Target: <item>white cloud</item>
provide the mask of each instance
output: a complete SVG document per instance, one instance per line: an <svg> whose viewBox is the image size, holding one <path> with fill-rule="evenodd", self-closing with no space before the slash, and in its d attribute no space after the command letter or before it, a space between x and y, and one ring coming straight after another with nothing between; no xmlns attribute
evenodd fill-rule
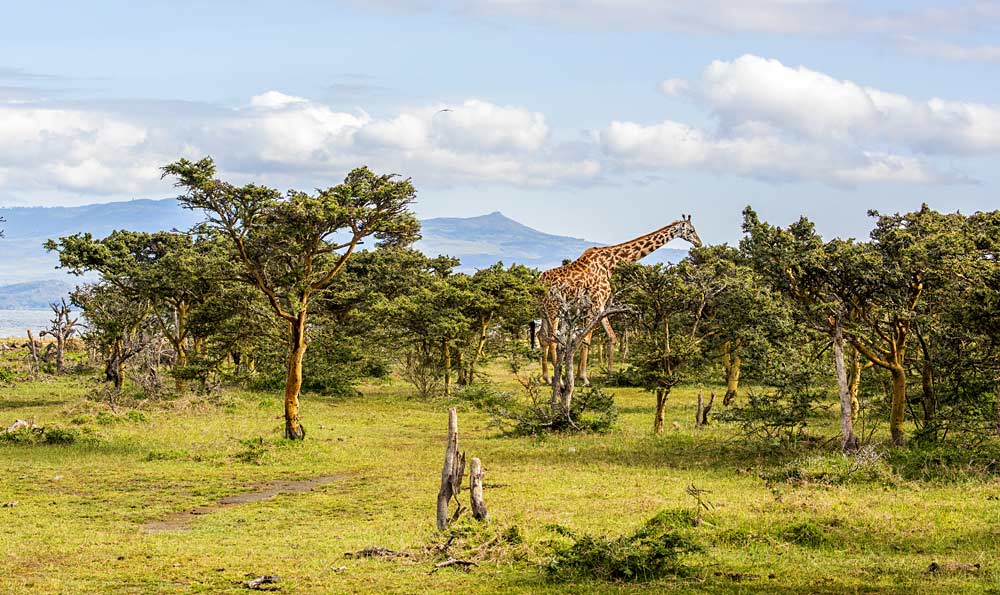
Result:
<svg viewBox="0 0 1000 595"><path fill-rule="evenodd" d="M804 67L792 68L776 60L746 55L732 61L715 61L707 68L701 81L689 91L696 101L702 102L718 116L725 127L752 121L762 121L810 139L825 141L829 139L867 144L889 143L920 153L980 154L1000 152L1000 105L933 99L922 101L831 77Z"/></svg>
<svg viewBox="0 0 1000 595"><path fill-rule="evenodd" d="M601 142L606 152L618 159L629 169L697 169L775 182L798 181L818 181L833 185L852 185L877 182L920 184L960 181L954 176L937 171L930 165L912 157L864 152L857 153L819 144L791 141L760 126L740 127L735 135L715 136L684 124L667 120L657 124L645 126L630 122L614 122L601 133Z"/></svg>
<svg viewBox="0 0 1000 595"><path fill-rule="evenodd" d="M1000 63L1000 45L964 45L959 43L937 40L919 39L912 36L900 36L899 41L900 45L911 54L961 62L983 62Z"/></svg>
<svg viewBox="0 0 1000 595"><path fill-rule="evenodd" d="M669 96L679 96L686 92L690 85L686 79L672 78L661 83L660 88L663 93Z"/></svg>
<svg viewBox="0 0 1000 595"><path fill-rule="evenodd" d="M914 184L968 182L965 176L934 164L937 156L960 156L1000 154L1000 106L940 99L920 100L864 86L802 67L791 68L778 61L747 54L733 61L712 61L699 80L682 84L671 78L660 87L667 95L683 94L714 116L716 126L704 129L669 120L649 125L626 121L614 122L599 134L604 152L626 169L693 168L777 181L814 180L836 185L852 185L879 182Z"/></svg>
<svg viewBox="0 0 1000 595"><path fill-rule="evenodd" d="M384 118L340 111L321 103L271 90L251 98L246 105L231 109L208 107L166 114L79 104L60 107L47 104L0 104L0 175L6 181L0 201L19 202L29 196L37 201L57 195L59 202L87 202L100 197L170 194L169 182L160 181L159 167L180 157L215 156L224 173L268 183L302 186L337 182L349 168L362 164L414 177L419 187L425 185L448 186L491 183L530 187L586 183L601 175L599 162L567 153L551 142L544 114L513 106L502 106L478 99L410 108Z"/></svg>

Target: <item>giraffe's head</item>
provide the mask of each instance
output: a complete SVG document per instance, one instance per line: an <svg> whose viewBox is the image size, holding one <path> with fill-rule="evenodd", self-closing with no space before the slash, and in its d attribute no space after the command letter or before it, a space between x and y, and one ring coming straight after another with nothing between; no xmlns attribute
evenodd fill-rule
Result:
<svg viewBox="0 0 1000 595"><path fill-rule="evenodd" d="M695 247L699 247L703 245L691 221L691 215L682 215L682 217L679 230L676 237L679 237L691 243Z"/></svg>

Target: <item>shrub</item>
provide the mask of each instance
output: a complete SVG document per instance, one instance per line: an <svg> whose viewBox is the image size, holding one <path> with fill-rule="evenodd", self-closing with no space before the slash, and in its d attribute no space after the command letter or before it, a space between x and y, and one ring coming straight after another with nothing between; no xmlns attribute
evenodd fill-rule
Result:
<svg viewBox="0 0 1000 595"><path fill-rule="evenodd" d="M261 465L270 454L271 446L263 437L258 437L240 441L243 448L233 456L238 461L246 463Z"/></svg>
<svg viewBox="0 0 1000 595"><path fill-rule="evenodd" d="M688 569L682 563L681 556L702 550L690 533L695 525L695 514L686 510L665 510L650 519L632 534L614 538L586 535L578 535L563 527L558 526L552 527L555 532L569 539L569 543L554 545L553 556L545 566L548 575L555 579L568 579L591 578L608 581L631 581L648 580L670 575L684 575Z"/></svg>
<svg viewBox="0 0 1000 595"><path fill-rule="evenodd" d="M42 443L53 444L72 444L79 438L80 432L75 429L66 429L58 427L36 428L24 428L11 432L0 432L0 442L19 444L38 444Z"/></svg>
<svg viewBox="0 0 1000 595"><path fill-rule="evenodd" d="M885 462L883 453L873 445L866 445L853 455L835 454L820 454L800 457L778 468L760 472L759 476L768 483L788 483L799 484L812 483L826 485L840 485L849 483L878 482L891 485L895 480Z"/></svg>
<svg viewBox="0 0 1000 595"><path fill-rule="evenodd" d="M537 386L524 382L527 399L521 397L518 393L496 390L493 386L486 384L471 385L456 391L456 396L468 401L489 415L494 425L509 434L517 436L536 435L552 432L573 432L586 431L602 433L610 431L617 419L618 412L613 395L595 387L588 387L579 391L574 397L569 415L552 411L547 400L541 399Z"/></svg>
<svg viewBox="0 0 1000 595"><path fill-rule="evenodd" d="M962 481L971 478L995 477L1000 474L1000 443L993 441L980 443L973 449L962 443L949 441L940 443L924 444L913 443L909 448L891 450L887 457L888 463L893 470L905 479L914 480Z"/></svg>
<svg viewBox="0 0 1000 595"><path fill-rule="evenodd" d="M815 548L827 545L829 541L823 529L813 523L808 521L791 523L783 529L780 534L782 539L788 542L807 547L811 547Z"/></svg>

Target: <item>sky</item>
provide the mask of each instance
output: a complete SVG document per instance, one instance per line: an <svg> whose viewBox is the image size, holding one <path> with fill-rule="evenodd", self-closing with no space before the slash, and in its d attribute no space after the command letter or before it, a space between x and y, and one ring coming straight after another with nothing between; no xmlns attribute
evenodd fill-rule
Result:
<svg viewBox="0 0 1000 595"><path fill-rule="evenodd" d="M72 205L177 195L169 180L160 180L159 167L181 158L213 157L224 179L306 190L334 185L359 164L413 178L419 217L472 216L497 210L535 229L608 243L622 242L690 213L703 241L737 243L743 206L752 205L765 220L784 225L805 214L825 235L863 238L872 227L867 211L911 211L924 202L940 210L970 212L1000 207L1000 2L841 2L822 0L764 0L754 3L713 0L479 0L423 2L224 1L70 2L42 1L0 3L0 206Z"/></svg>

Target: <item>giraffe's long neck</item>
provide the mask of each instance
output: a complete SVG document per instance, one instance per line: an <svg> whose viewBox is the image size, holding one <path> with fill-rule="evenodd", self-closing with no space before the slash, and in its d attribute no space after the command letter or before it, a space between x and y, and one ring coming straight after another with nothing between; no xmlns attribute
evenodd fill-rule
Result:
<svg viewBox="0 0 1000 595"><path fill-rule="evenodd" d="M624 261L634 262L640 260L676 237L680 231L682 223L678 220L667 226L627 242L603 248L610 255L614 265Z"/></svg>

